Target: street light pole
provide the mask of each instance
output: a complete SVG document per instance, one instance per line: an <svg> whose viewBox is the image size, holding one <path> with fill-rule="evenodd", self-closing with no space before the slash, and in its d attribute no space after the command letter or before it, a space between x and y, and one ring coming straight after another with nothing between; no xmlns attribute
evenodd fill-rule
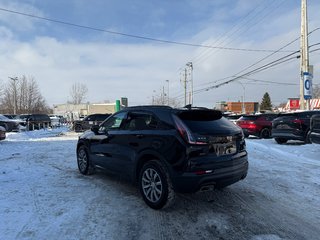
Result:
<svg viewBox="0 0 320 240"><path fill-rule="evenodd" d="M13 109L13 114L16 114L16 81L18 81L18 78L17 77L13 78L14 77L7 77L10 79L14 81L14 89L13 100L14 104Z"/></svg>
<svg viewBox="0 0 320 240"><path fill-rule="evenodd" d="M244 83L242 83L239 81L240 82L236 81L242 86L244 93L243 92L242 105L242 113L246 114L244 113L246 113L245 104L245 88L243 84Z"/></svg>
<svg viewBox="0 0 320 240"><path fill-rule="evenodd" d="M167 84L168 83L167 95L168 107L170 104L169 91L169 80L166 80Z"/></svg>

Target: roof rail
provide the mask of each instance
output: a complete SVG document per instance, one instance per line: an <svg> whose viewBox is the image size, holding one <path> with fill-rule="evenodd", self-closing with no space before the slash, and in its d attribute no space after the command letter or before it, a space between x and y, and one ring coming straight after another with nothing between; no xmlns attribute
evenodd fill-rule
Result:
<svg viewBox="0 0 320 240"><path fill-rule="evenodd" d="M137 106L132 106L124 108L124 109L128 109L143 108L157 108L168 109L172 109L172 107L164 105L139 105Z"/></svg>

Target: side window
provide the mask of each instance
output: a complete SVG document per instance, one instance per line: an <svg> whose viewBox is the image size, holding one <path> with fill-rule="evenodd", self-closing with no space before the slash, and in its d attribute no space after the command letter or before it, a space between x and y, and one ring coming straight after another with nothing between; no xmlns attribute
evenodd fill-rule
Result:
<svg viewBox="0 0 320 240"><path fill-rule="evenodd" d="M149 130L156 129L158 126L158 122L156 118L153 115L145 113L131 113L128 118L128 120L125 125L124 129L129 130Z"/></svg>
<svg viewBox="0 0 320 240"><path fill-rule="evenodd" d="M94 121L94 115L90 116L89 115L86 119L86 121Z"/></svg>
<svg viewBox="0 0 320 240"><path fill-rule="evenodd" d="M105 122L101 125L99 131L104 132L111 130L118 130L120 127L122 123L126 116L126 112L122 112L120 113L115 115L111 117Z"/></svg>

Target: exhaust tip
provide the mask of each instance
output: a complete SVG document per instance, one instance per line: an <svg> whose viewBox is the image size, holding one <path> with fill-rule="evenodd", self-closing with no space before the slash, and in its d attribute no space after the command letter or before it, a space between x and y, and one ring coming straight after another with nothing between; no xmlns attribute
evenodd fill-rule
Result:
<svg viewBox="0 0 320 240"><path fill-rule="evenodd" d="M205 185L207 186L203 186L200 188L200 192L212 191L216 188L215 187L214 185Z"/></svg>

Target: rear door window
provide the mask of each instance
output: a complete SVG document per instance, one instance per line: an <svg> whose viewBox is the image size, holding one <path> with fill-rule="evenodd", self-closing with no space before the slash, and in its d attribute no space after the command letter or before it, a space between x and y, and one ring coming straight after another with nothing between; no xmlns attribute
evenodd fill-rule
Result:
<svg viewBox="0 0 320 240"><path fill-rule="evenodd" d="M158 123L157 119L151 114L142 112L133 112L129 114L128 118L124 127L125 130L148 130L157 129Z"/></svg>

